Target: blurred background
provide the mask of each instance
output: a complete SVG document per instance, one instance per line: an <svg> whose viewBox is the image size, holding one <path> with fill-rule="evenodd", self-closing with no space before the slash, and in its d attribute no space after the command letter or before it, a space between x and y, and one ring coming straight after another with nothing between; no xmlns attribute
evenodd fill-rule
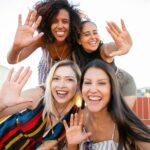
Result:
<svg viewBox="0 0 150 150"><path fill-rule="evenodd" d="M150 86L150 72L149 67L150 61L149 56L150 58L150 46L149 42L150 38L149 39L150 33L150 0L112 0L114 1L108 0L103 1L97 0L68 0L74 4L79 4L78 8L82 10L97 24L99 31L100 36L104 43L107 42L111 42L112 40L110 36L107 32L105 26L106 28L106 21L115 21L120 27L120 18L124 19L126 25L133 39L133 46L128 54L120 57L116 57L115 61L117 65L130 73L134 78L136 82L138 89L139 94L147 93L147 96L149 96ZM17 26L18 14L22 14L23 22L27 15L29 9L31 9L34 4L38 0L6 0L4 1L0 0L0 66L0 77L1 83L8 71L8 69L13 67L18 68L21 66L30 66L33 71L32 75L25 88L32 87L36 86L38 84L37 79L37 66L39 61L42 54L40 49L36 50L32 55L25 60L20 63L15 65L11 65L7 63L6 57L9 50L13 42Z"/></svg>

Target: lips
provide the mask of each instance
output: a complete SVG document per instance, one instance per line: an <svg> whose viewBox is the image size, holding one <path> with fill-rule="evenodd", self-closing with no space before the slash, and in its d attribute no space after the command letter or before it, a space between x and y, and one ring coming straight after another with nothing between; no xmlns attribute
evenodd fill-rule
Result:
<svg viewBox="0 0 150 150"><path fill-rule="evenodd" d="M88 100L91 101L101 101L102 99L102 97L100 96L88 96Z"/></svg>
<svg viewBox="0 0 150 150"><path fill-rule="evenodd" d="M65 96L69 93L67 91L57 90L56 93L59 98L62 98L67 97Z"/></svg>
<svg viewBox="0 0 150 150"><path fill-rule="evenodd" d="M90 44L89 45L93 47L97 46L97 42L96 41L92 41L88 43Z"/></svg>

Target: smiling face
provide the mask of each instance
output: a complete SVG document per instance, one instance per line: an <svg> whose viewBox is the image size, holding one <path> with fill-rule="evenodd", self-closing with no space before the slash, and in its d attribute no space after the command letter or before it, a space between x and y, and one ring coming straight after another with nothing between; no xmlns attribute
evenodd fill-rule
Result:
<svg viewBox="0 0 150 150"><path fill-rule="evenodd" d="M98 33L97 28L95 24L91 22L87 22L83 24L82 27L81 33L80 35L79 44L81 44L85 51L90 53L91 52L95 51L98 47L100 42L100 38Z"/></svg>
<svg viewBox="0 0 150 150"><path fill-rule="evenodd" d="M108 75L102 69L98 68L89 68L86 72L84 76L84 78L82 88L82 92L83 98L85 101L89 110L92 112L99 112L103 110L107 111L107 106L109 102L110 99L111 89L110 81Z"/></svg>
<svg viewBox="0 0 150 150"><path fill-rule="evenodd" d="M71 67L67 66L61 66L57 68L55 72L52 80L51 85L52 94L56 102L59 103L64 104L70 101L75 96L77 88L78 83L77 82L77 78L75 73Z"/></svg>
<svg viewBox="0 0 150 150"><path fill-rule="evenodd" d="M55 17L53 18L51 27L51 31L57 42L64 42L68 36L69 35L70 25L70 19L69 14L65 9L61 9Z"/></svg>

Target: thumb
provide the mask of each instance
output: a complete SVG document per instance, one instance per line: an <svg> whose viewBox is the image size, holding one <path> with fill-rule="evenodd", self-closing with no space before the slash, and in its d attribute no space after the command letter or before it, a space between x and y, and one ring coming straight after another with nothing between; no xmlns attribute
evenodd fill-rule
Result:
<svg viewBox="0 0 150 150"><path fill-rule="evenodd" d="M86 132L88 133L83 133L83 140L85 140L91 136L93 134L90 132Z"/></svg>
<svg viewBox="0 0 150 150"><path fill-rule="evenodd" d="M16 102L16 104L26 103L31 102L33 102L33 99L29 98L27 98L19 97Z"/></svg>

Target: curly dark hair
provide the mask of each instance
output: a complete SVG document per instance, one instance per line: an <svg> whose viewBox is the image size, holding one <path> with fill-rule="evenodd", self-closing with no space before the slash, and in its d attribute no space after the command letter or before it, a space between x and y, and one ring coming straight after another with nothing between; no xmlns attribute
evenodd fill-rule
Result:
<svg viewBox="0 0 150 150"><path fill-rule="evenodd" d="M79 30L80 22L81 24L80 10L74 7L78 6L76 5L72 5L66 0L45 0L37 2L34 6L34 8L37 12L37 17L40 16L42 16L42 20L40 26L39 24L38 31L40 32L44 32L44 34L43 38L44 42L54 42L55 39L50 29L51 24L52 26L52 21L54 17L58 14L61 9L65 9L69 14L70 20L70 33L67 39L67 40L73 47L76 44Z"/></svg>

